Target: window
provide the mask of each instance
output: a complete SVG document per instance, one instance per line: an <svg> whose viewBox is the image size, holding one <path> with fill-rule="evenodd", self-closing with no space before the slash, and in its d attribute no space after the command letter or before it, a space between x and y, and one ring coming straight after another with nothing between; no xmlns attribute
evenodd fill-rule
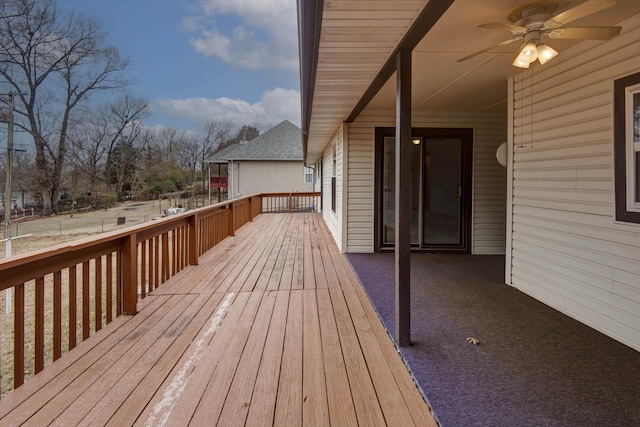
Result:
<svg viewBox="0 0 640 427"><path fill-rule="evenodd" d="M640 223L640 72L614 81L614 148L616 220L628 222Z"/></svg>
<svg viewBox="0 0 640 427"><path fill-rule="evenodd" d="M304 169L304 183L307 184L312 184L313 182L313 175L314 171L313 168L305 166Z"/></svg>
<svg viewBox="0 0 640 427"><path fill-rule="evenodd" d="M334 213L336 212L336 178L335 176L331 178L331 208Z"/></svg>
<svg viewBox="0 0 640 427"><path fill-rule="evenodd" d="M333 145L332 158L332 167L331 190L331 208L333 212L336 212L336 189L337 191L336 184L337 162L336 147L337 146Z"/></svg>

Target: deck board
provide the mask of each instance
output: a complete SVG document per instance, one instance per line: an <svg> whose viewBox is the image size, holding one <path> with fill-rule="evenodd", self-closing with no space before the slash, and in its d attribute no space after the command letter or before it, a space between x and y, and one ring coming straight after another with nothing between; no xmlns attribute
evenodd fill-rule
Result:
<svg viewBox="0 0 640 427"><path fill-rule="evenodd" d="M246 421L246 425L272 425L278 387L278 382L273 380L273 373L281 370L282 353L283 349L287 316L287 310L289 302L289 293L285 292L278 292L276 298L275 304L263 353L256 379L252 397Z"/></svg>
<svg viewBox="0 0 640 427"><path fill-rule="evenodd" d="M120 317L0 401L0 425L168 425L360 425L436 425L428 407L344 255L340 254L320 214L263 214L199 258L199 266L189 266L140 301L138 315Z"/></svg>

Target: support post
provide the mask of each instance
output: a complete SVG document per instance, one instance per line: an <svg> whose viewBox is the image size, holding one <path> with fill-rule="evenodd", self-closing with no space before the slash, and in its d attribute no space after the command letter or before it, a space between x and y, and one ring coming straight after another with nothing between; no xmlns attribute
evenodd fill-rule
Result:
<svg viewBox="0 0 640 427"><path fill-rule="evenodd" d="M123 303L122 312L126 315L135 315L137 312L137 253L137 240L135 234L131 234L124 239L122 247L122 287Z"/></svg>
<svg viewBox="0 0 640 427"><path fill-rule="evenodd" d="M396 116L396 128L395 183L395 322L396 341L400 347L410 346L410 288L411 284L410 275L411 270L410 266L411 246L410 236L411 216L411 88L411 57L412 53L410 49L402 49L397 53Z"/></svg>
<svg viewBox="0 0 640 427"><path fill-rule="evenodd" d="M189 219L188 232L188 249L189 265L199 265L198 254L198 237L199 233L197 228L199 224L198 214L194 213Z"/></svg>
<svg viewBox="0 0 640 427"><path fill-rule="evenodd" d="M235 219L234 208L234 204L233 202L229 202L227 206L228 212L228 236L235 236Z"/></svg>

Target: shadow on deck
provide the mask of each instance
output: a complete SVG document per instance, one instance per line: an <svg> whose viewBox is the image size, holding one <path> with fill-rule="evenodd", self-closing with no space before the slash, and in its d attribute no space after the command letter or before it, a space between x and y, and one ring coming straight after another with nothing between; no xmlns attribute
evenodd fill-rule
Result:
<svg viewBox="0 0 640 427"><path fill-rule="evenodd" d="M262 214L200 257L198 266L188 266L138 303L138 315L119 317L0 401L0 424L5 425L155 425L380 425L434 425L436 421L344 256L339 253L319 214Z"/></svg>

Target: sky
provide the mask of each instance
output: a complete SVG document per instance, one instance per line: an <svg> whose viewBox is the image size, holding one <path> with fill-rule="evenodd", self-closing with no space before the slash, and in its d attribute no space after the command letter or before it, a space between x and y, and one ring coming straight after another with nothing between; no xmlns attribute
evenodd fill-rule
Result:
<svg viewBox="0 0 640 427"><path fill-rule="evenodd" d="M137 82L129 89L132 94L143 96L149 100L150 116L143 121L150 127L170 126L197 132L205 121L211 119L229 119L238 127L247 124L256 126L263 131L286 119L300 126L300 106L296 0L57 0L58 7L65 12L72 11L99 18L108 34L108 43L117 47L121 54L131 60L131 66L126 74Z"/></svg>

